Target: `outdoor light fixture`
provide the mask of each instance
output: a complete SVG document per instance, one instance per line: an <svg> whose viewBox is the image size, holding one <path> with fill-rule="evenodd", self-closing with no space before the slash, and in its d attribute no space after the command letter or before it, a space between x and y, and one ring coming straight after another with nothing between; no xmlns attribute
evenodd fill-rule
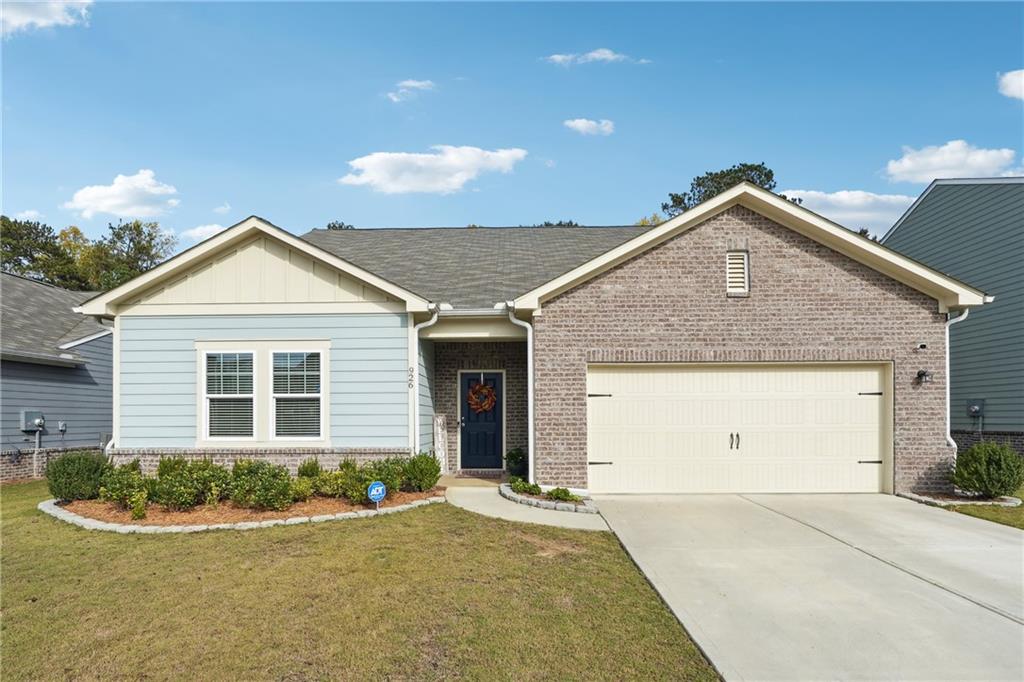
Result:
<svg viewBox="0 0 1024 682"><path fill-rule="evenodd" d="M920 369L917 373L916 378L919 383L931 383L933 379L933 374L929 371L924 369Z"/></svg>

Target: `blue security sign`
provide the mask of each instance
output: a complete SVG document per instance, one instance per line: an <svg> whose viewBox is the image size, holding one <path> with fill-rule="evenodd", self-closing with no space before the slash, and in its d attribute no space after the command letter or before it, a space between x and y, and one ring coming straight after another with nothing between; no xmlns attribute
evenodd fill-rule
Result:
<svg viewBox="0 0 1024 682"><path fill-rule="evenodd" d="M378 503L386 498L386 487L381 481L373 481L368 487L367 493L370 500L375 503Z"/></svg>

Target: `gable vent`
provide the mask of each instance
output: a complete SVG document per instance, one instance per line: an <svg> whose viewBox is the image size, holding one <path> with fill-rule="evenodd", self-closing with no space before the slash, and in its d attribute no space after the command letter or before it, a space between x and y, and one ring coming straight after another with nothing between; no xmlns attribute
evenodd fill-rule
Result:
<svg viewBox="0 0 1024 682"><path fill-rule="evenodd" d="M726 268L726 276L727 294L732 295L741 295L749 293L749 253L745 251L727 251Z"/></svg>

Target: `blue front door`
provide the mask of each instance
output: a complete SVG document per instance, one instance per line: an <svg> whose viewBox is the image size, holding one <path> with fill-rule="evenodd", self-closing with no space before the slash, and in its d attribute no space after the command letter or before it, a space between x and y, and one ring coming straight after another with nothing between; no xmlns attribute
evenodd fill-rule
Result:
<svg viewBox="0 0 1024 682"><path fill-rule="evenodd" d="M460 393L461 469L501 469L503 465L503 415L504 411L503 378L502 373L482 372L465 372L460 375Z"/></svg>

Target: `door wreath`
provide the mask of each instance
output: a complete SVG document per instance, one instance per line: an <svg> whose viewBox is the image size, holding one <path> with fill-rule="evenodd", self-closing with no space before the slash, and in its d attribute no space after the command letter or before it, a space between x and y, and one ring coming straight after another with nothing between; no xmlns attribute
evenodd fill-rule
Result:
<svg viewBox="0 0 1024 682"><path fill-rule="evenodd" d="M496 403L496 393L492 387L483 383L477 383L470 387L467 397L468 406L476 413L488 412L492 410Z"/></svg>

